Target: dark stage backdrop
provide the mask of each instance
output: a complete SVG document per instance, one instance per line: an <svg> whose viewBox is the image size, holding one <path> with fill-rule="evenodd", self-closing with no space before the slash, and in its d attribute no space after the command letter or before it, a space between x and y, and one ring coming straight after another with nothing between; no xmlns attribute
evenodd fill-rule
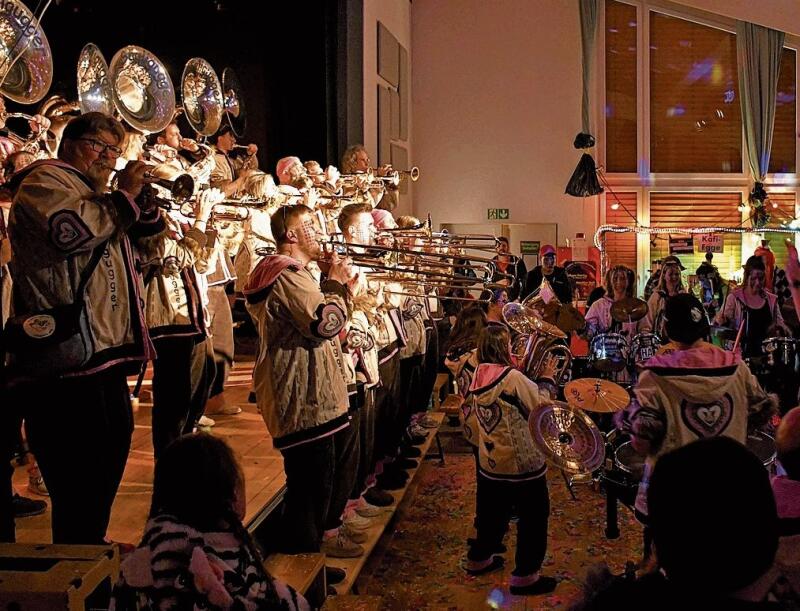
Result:
<svg viewBox="0 0 800 611"><path fill-rule="evenodd" d="M220 76L227 65L235 69L243 88L247 114L247 131L240 143L255 142L259 147L260 168L273 173L276 161L288 154L337 165L344 147L363 138L362 33L362 0L293 0L288 2L241 0L53 0L41 23L51 46L54 60L54 77L51 93L60 93L70 100L76 100L76 64L81 49L88 41L97 44L108 63L119 48L133 43L152 51L166 65L179 96L181 74L187 59L199 56L210 62ZM183 118L180 122L184 135L194 136ZM34 0L23 0L32 11L38 3ZM21 109L33 114L36 106ZM9 102L9 110L21 108Z"/></svg>

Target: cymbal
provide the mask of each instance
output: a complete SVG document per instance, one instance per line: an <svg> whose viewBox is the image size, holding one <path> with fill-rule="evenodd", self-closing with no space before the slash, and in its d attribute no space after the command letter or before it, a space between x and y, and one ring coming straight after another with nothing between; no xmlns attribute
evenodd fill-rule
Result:
<svg viewBox="0 0 800 611"><path fill-rule="evenodd" d="M600 467L605 457L605 448L602 436L598 428L587 414L560 401L542 405L532 411L529 417L528 424L534 442L549 464L565 472L573 474L586 474L591 473Z"/></svg>
<svg viewBox="0 0 800 611"><path fill-rule="evenodd" d="M614 302L611 308L611 316L613 320L623 323L637 321L645 317L648 310L646 302L640 299L634 297L630 297Z"/></svg>
<svg viewBox="0 0 800 611"><path fill-rule="evenodd" d="M621 411L630 404L630 397L627 391L617 384L608 380L596 378L581 378L570 382L565 385L564 394L567 401L570 406L593 412L610 413Z"/></svg>

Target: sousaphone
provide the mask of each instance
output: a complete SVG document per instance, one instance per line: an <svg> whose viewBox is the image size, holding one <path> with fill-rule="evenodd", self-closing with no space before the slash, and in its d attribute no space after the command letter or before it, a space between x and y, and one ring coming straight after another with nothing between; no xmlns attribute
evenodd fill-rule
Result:
<svg viewBox="0 0 800 611"><path fill-rule="evenodd" d="M243 96L243 92L235 73L229 66L223 70L222 77L223 101L225 116L235 135L240 138L244 135L246 127L246 114Z"/></svg>
<svg viewBox="0 0 800 611"><path fill-rule="evenodd" d="M188 122L198 135L205 136L213 135L220 127L223 116L223 102L222 87L215 71L207 61L201 58L192 58L187 63L184 69L181 81L181 92L184 113Z"/></svg>
<svg viewBox="0 0 800 611"><path fill-rule="evenodd" d="M98 112L111 116L114 114L114 104L112 96L112 88L109 76L109 67L102 53L97 46L92 43L87 43L81 51L77 66L77 79L78 97L81 113Z"/></svg>
<svg viewBox="0 0 800 611"><path fill-rule="evenodd" d="M117 110L128 124L144 133L156 133L162 131L173 120L175 109L175 91L169 75L164 65L153 53L135 45L129 45L119 50L112 59L109 69L112 99Z"/></svg>
<svg viewBox="0 0 800 611"><path fill-rule="evenodd" d="M22 2L15 0L6 0L0 4L0 92L11 100L23 104L34 104L45 96L51 85L53 72L53 64L50 46L39 22Z"/></svg>

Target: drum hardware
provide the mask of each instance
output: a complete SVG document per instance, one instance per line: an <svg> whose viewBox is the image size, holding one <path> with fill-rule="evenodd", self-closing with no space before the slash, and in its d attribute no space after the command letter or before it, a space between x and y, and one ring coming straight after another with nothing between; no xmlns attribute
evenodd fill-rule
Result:
<svg viewBox="0 0 800 611"><path fill-rule="evenodd" d="M606 373L622 371L626 367L628 360L628 343L623 335L616 333L604 333L594 336L590 342L590 356L592 366L599 371Z"/></svg>
<svg viewBox="0 0 800 611"><path fill-rule="evenodd" d="M574 331L581 331L585 326L585 319L578 309L571 304L564 304L558 299L547 278L543 278L540 286L536 289L522 301L522 305L535 309L543 320L556 326L568 334ZM550 298L546 300L544 295L550 294Z"/></svg>
<svg viewBox="0 0 800 611"><path fill-rule="evenodd" d="M771 337L762 341L762 349L767 359L767 365L772 368L780 368L793 370L796 368L797 350L798 341L794 338L782 337Z"/></svg>
<svg viewBox="0 0 800 611"><path fill-rule="evenodd" d="M572 407L588 411L602 413L613 413L621 411L629 405L630 397L627 391L619 385L613 382L597 378L580 378L566 384L564 391L566 401Z"/></svg>
<svg viewBox="0 0 800 611"><path fill-rule="evenodd" d="M614 321L622 323L631 323L640 320L646 316L648 310L646 302L638 298L628 297L614 302L611 307L611 316Z"/></svg>
<svg viewBox="0 0 800 611"><path fill-rule="evenodd" d="M756 431L748 434L745 444L748 449L755 454L770 473L774 473L774 466L777 456L775 441L771 435L760 431Z"/></svg>

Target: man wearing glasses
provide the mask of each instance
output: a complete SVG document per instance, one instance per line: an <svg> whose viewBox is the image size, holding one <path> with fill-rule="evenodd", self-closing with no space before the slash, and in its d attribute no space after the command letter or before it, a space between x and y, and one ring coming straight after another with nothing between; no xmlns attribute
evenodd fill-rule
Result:
<svg viewBox="0 0 800 611"><path fill-rule="evenodd" d="M11 264L16 319L39 320L40 325L20 325L30 337L53 335L55 340L63 330L52 309L82 302L78 289L81 276L86 275L81 336L92 346L83 362L57 375L47 366L29 362L21 377L27 436L49 490L52 503L52 534L54 543L103 544L112 505L127 461L133 425L126 375L138 371L142 362L154 356L141 309L141 285L126 232L136 226L137 231L157 233L161 228L157 209L144 209L137 202L145 180L146 164L131 161L117 176L116 190L108 194L106 187L116 160L121 154L122 127L116 120L100 113L87 113L72 120L65 128L56 160L39 160L16 174L10 184L14 195L8 229L14 252ZM23 350L18 343L11 346L11 374L19 371Z"/></svg>

